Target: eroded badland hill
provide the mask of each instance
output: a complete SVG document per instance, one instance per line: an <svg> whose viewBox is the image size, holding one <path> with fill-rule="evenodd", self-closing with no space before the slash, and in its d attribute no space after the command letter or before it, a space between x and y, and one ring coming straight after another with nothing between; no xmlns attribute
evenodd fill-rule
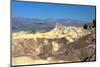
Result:
<svg viewBox="0 0 100 67"><path fill-rule="evenodd" d="M89 27L91 28L83 29L83 27L77 27L71 26L67 27L59 24L57 24L54 29L51 30L47 32L41 33L37 32L37 33L22 32L17 32L12 34L12 64L15 65L20 65L33 64L37 64L54 63L67 62L88 61L94 61L96 60L95 55L95 48L96 48L95 44L96 40L95 36L96 32L95 34L95 28Z"/></svg>

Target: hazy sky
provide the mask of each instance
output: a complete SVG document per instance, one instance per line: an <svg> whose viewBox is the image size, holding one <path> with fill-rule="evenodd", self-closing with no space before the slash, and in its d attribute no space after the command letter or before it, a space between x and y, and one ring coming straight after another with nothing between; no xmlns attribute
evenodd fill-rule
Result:
<svg viewBox="0 0 100 67"><path fill-rule="evenodd" d="M67 5L61 4L53 4L43 3L29 2L17 2L13 1L12 4L12 16L15 17L20 17L35 18L41 19L54 18L60 18L67 19L65 18L75 19L87 21L90 21L94 19L95 17L95 6L87 6L73 5L69 5L65 4Z"/></svg>

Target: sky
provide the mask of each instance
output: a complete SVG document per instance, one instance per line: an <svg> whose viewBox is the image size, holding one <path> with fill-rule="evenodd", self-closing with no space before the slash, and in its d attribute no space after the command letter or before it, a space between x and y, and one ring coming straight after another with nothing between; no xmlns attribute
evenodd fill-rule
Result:
<svg viewBox="0 0 100 67"><path fill-rule="evenodd" d="M71 19L82 20L90 22L91 20L95 19L95 6L87 6L77 5L73 5L69 4L71 5L65 4L54 4L46 3L32 2L21 2L17 1L16 3L16 1L12 1L12 17L23 17L30 18L45 19L51 18L58 19Z"/></svg>

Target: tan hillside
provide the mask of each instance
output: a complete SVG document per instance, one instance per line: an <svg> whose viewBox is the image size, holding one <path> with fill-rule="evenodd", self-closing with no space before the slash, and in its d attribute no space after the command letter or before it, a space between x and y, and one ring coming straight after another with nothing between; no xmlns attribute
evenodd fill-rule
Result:
<svg viewBox="0 0 100 67"><path fill-rule="evenodd" d="M55 28L47 32L43 33L40 32L32 33L22 31L14 33L12 33L12 57L13 57L12 61L13 65L18 65L18 64L22 65L29 64L41 64L54 63L67 62L84 61L94 61L95 59L95 30L94 28L90 29L84 29L81 27L77 27L71 26L67 27L60 24L58 24L54 27ZM28 64L27 62L28 60Z"/></svg>
<svg viewBox="0 0 100 67"><path fill-rule="evenodd" d="M85 30L81 27L73 27L75 26L67 27L63 26L59 24L55 26L55 28L48 32L44 33L38 33L38 32L34 34L30 34L27 32L23 32L23 31L15 33L13 33L13 39L27 39L25 38L29 39L27 38L31 39L30 38L36 39L34 38L58 38L67 37L65 38L71 42L75 41L73 40L79 38L86 35L90 33L88 30Z"/></svg>

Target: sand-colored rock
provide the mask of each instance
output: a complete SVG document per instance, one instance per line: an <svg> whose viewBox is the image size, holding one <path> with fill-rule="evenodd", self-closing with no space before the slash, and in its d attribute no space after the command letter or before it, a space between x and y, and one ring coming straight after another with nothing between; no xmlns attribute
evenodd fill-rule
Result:
<svg viewBox="0 0 100 67"><path fill-rule="evenodd" d="M81 27L67 27L60 25L62 26L55 26L55 28L48 32L42 33L34 33L36 34L25 32L17 32L12 34L12 41L13 45L12 50L12 54L13 60L12 58L13 65L20 65L24 64L22 65L29 64L42 64L55 63L68 62L85 61L94 61L95 59L95 32L91 32L90 30L86 30ZM96 29L91 30L93 31Z"/></svg>
<svg viewBox="0 0 100 67"><path fill-rule="evenodd" d="M33 59L27 56L22 56L20 57L12 57L12 65L22 65L33 64L35 62L32 60Z"/></svg>

